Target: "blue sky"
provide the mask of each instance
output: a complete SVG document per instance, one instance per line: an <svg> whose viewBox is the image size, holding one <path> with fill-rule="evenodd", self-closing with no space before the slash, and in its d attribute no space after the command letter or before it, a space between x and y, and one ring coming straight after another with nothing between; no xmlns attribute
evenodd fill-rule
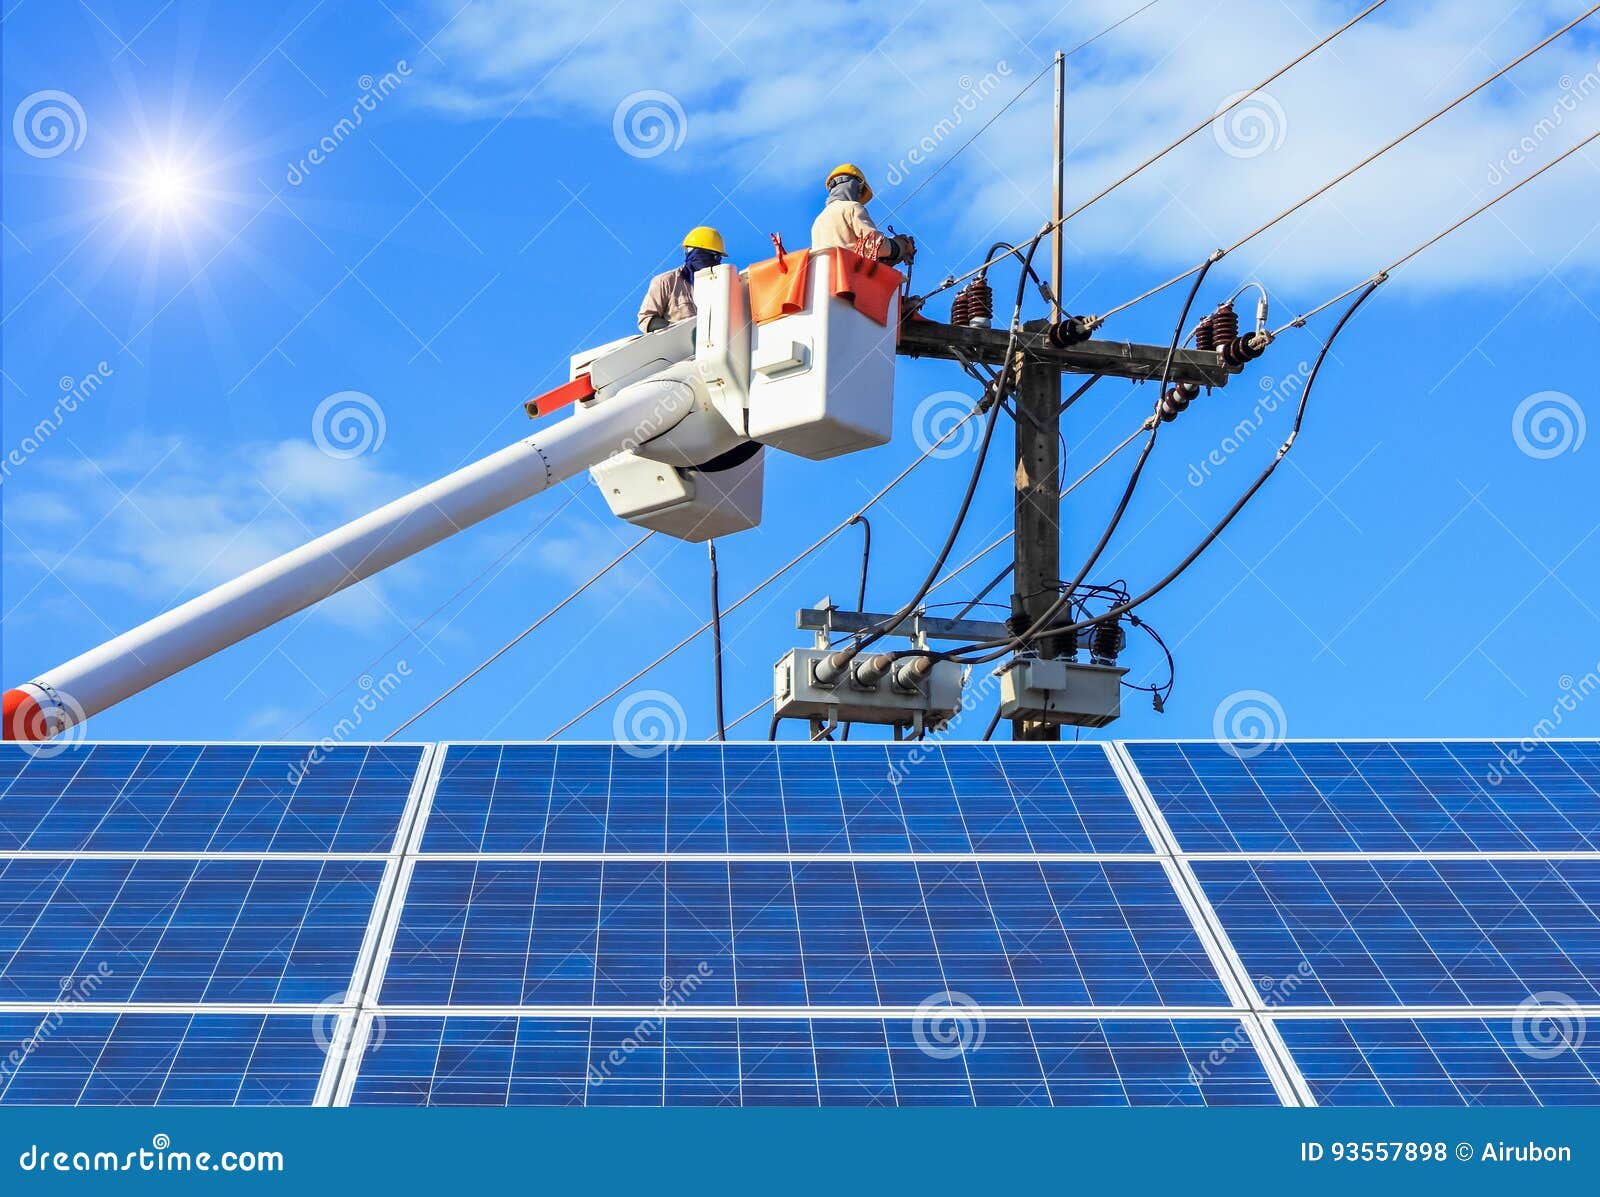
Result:
<svg viewBox="0 0 1600 1197"><path fill-rule="evenodd" d="M919 236L918 290L1037 228L1048 206L1048 86L1033 87L960 156L951 155L1049 60L1137 7L1128 0L925 4L907 12L857 3L568 6L501 0L293 0L284 5L13 1L4 18L3 514L3 680L13 685L220 581L523 434L522 400L564 379L569 354L628 332L639 293L691 224L718 224L740 262L767 255L769 231L803 244L827 166L852 158L875 179L880 213ZM1164 716L1133 694L1115 733L1128 737L1201 736L1264 693L1289 735L1526 735L1600 667L1600 515L1588 499L1600 251L1593 197L1600 154L1583 152L1395 276L1341 338L1294 454L1225 538L1144 613L1178 653L1178 688ZM381 737L555 603L635 536L580 478L93 719L95 738L315 738L352 713L367 678L405 669L360 734ZM1387 6L1278 84L1233 127L1211 128L1069 226L1068 291L1076 311L1107 309L1229 243L1580 13L1575 2ZM1600 127L1600 39L1587 25L1215 269L1204 301L1259 276L1280 320L1344 289ZM1087 195L1358 11L1354 4L1167 0L1072 57L1069 198ZM414 738L542 739L696 626L707 610L705 549L660 539L411 729ZM1283 405L1233 452L1219 451L1318 347L1300 332L1167 430L1099 578L1157 579L1249 483L1287 430ZM892 445L826 464L769 454L766 523L719 546L728 603L857 506L918 453L917 422L968 386L952 366L901 361ZM860 546L852 529L727 621L729 712L739 715L769 692L772 660L796 643L795 607L854 594ZM909 594L942 536L972 459L930 461L877 509L869 606L890 609ZM696 738L711 733L709 644L702 639L566 733L609 739L620 699L643 689L671 694ZM1148 391L1106 382L1067 416L1070 479L1135 427L1152 402ZM324 454L312 432L319 403L344 390L372 397L383 435L353 459ZM1068 501L1063 559L1070 569L1099 531L1132 457L1104 471ZM1009 465L993 458L955 561L1009 529ZM1104 335L1150 342L1168 337L1182 296L1175 289L1130 309ZM625 103L642 91L670 96L668 146L629 144ZM1563 733L1600 735L1600 703L1559 711ZM1133 679L1165 673L1158 653L1133 637ZM28 118L51 106L67 114L66 148ZM1005 560L1003 547L963 579L985 581ZM988 712L951 733L980 735ZM466 595L410 632L466 583Z"/></svg>

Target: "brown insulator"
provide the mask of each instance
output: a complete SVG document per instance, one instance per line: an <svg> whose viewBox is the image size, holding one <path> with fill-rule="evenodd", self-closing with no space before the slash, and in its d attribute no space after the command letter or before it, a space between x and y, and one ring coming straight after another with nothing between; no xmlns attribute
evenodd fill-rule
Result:
<svg viewBox="0 0 1600 1197"><path fill-rule="evenodd" d="M1220 351L1220 358L1223 364L1231 369L1239 369L1249 362L1258 359L1265 351L1268 342L1254 334L1234 338L1221 344Z"/></svg>
<svg viewBox="0 0 1600 1197"><path fill-rule="evenodd" d="M1213 342L1216 346L1221 346L1234 339L1239 335L1239 321L1237 313L1230 302L1218 307L1211 315Z"/></svg>
<svg viewBox="0 0 1600 1197"><path fill-rule="evenodd" d="M967 326L969 310L969 302L966 290L962 289L956 293L951 303L950 324L958 326Z"/></svg>
<svg viewBox="0 0 1600 1197"><path fill-rule="evenodd" d="M1194 335L1195 346L1198 351L1204 352L1214 350L1216 343L1214 328L1214 318L1208 314L1197 326Z"/></svg>
<svg viewBox="0 0 1600 1197"><path fill-rule="evenodd" d="M966 323L975 327L988 327L992 326L993 308L993 292L984 275L980 275L971 282L966 289L968 303Z"/></svg>
<svg viewBox="0 0 1600 1197"><path fill-rule="evenodd" d="M1080 316L1071 316L1050 326L1047 335L1048 343L1057 348L1069 348L1089 339L1093 331L1087 318Z"/></svg>
<svg viewBox="0 0 1600 1197"><path fill-rule="evenodd" d="M1171 422L1184 411L1199 394L1199 386L1191 382L1185 382L1173 386L1163 395L1159 411L1162 422Z"/></svg>
<svg viewBox="0 0 1600 1197"><path fill-rule="evenodd" d="M1101 665L1115 665L1118 657L1126 643L1126 634L1119 620L1113 619L1095 624L1090 637L1090 656L1093 663Z"/></svg>

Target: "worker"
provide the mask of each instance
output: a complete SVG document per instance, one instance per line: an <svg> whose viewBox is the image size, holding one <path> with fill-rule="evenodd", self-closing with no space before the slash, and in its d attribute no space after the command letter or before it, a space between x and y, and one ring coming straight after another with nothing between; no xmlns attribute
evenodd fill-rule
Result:
<svg viewBox="0 0 1600 1197"><path fill-rule="evenodd" d="M651 280L637 317L640 332L652 332L695 317L696 309L693 297L693 278L697 271L720 264L726 255L724 241L717 229L706 226L697 226L688 232L681 243L686 256L682 266L657 275Z"/></svg>
<svg viewBox="0 0 1600 1197"><path fill-rule="evenodd" d="M856 250L864 245L875 248L874 257L891 265L914 260L915 244L911 236L881 234L865 205L873 198L873 192L860 168L850 163L843 163L831 170L826 179L827 201L812 226L810 249L838 248Z"/></svg>

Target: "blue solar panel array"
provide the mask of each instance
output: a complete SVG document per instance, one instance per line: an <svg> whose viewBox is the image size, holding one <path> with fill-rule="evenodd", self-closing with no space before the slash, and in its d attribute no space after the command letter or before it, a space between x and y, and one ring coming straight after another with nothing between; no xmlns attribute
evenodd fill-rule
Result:
<svg viewBox="0 0 1600 1197"><path fill-rule="evenodd" d="M315 1018L305 1015L174 1013L98 1013L80 1009L49 1012L0 1012L0 1105L310 1105L316 1094L326 1057Z"/></svg>
<svg viewBox="0 0 1600 1197"><path fill-rule="evenodd" d="M292 745L207 745L77 744L56 755L36 755L15 744L0 745L0 851L23 850L66 854L80 852L291 853L381 853L394 851L397 830L421 760L422 748L412 745L335 746L324 750Z"/></svg>
<svg viewBox="0 0 1600 1197"><path fill-rule="evenodd" d="M1227 999L1196 933L1158 862L624 861L419 861L410 882L382 992L383 1003L399 1005L642 1005L694 978L685 1006L913 1006L945 990L996 1006L1221 1005Z"/></svg>
<svg viewBox="0 0 1600 1197"><path fill-rule="evenodd" d="M1275 1104L1295 1085L1321 1104L1600 1104L1600 1044L1584 1043L1586 1015L1600 1011L1600 745L1324 741L1278 745L705 744L642 753L614 745L348 746L76 745L54 756L0 748L0 1104L303 1104L333 1097L359 1104L1133 1104ZM1228 952L1250 993L1242 1006L1217 969ZM1261 1056L1241 1018L1282 1045ZM364 1053L345 1050L361 1001ZM977 1037L944 1038L953 1017ZM1152 841L1140 814L1172 832Z"/></svg>
<svg viewBox="0 0 1600 1197"><path fill-rule="evenodd" d="M355 1082L352 1104L537 1106L666 1105L916 1106L1277 1105L1279 1098L1241 1027L1232 1021L992 1019L964 1030L972 1050L951 1050L916 1023L902 1019L665 1019L643 1034L636 1019L389 1017L377 1031Z"/></svg>
<svg viewBox="0 0 1600 1197"><path fill-rule="evenodd" d="M424 853L998 853L1148 853L1153 850L1101 745L1005 745L1003 761L998 745L783 744L684 745L646 757L614 745L450 745L420 847Z"/></svg>
<svg viewBox="0 0 1600 1197"><path fill-rule="evenodd" d="M1542 992L1560 992L1579 1005L1600 1005L1600 860L1200 860L1192 865L1240 958L1267 994L1276 993L1281 1004L1362 1006L1517 1005Z"/></svg>
<svg viewBox="0 0 1600 1197"><path fill-rule="evenodd" d="M1220 743L1130 743L1127 749L1183 851L1233 853L1302 852L1563 852L1600 850L1600 748L1589 742L1552 742L1530 746L1476 742L1314 742L1236 749Z"/></svg>
<svg viewBox="0 0 1600 1197"><path fill-rule="evenodd" d="M1435 1018L1431 1019L1279 1020L1278 1027L1319 1104L1342 1106L1387 1106L1600 1105L1600 1045L1587 1043L1579 1024L1559 1026L1534 1019Z"/></svg>

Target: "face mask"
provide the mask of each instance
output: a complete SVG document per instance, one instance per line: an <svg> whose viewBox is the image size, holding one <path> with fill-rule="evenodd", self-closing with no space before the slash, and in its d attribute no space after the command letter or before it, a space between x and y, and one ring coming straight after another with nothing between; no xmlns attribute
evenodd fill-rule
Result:
<svg viewBox="0 0 1600 1197"><path fill-rule="evenodd" d="M699 248L691 248L686 253L683 271L686 279L690 279L699 270L717 265L721 262L723 256L712 251Z"/></svg>
<svg viewBox="0 0 1600 1197"><path fill-rule="evenodd" d="M829 188L828 197L830 202L838 201L859 202L863 189L863 182L859 179L848 175L837 177Z"/></svg>

